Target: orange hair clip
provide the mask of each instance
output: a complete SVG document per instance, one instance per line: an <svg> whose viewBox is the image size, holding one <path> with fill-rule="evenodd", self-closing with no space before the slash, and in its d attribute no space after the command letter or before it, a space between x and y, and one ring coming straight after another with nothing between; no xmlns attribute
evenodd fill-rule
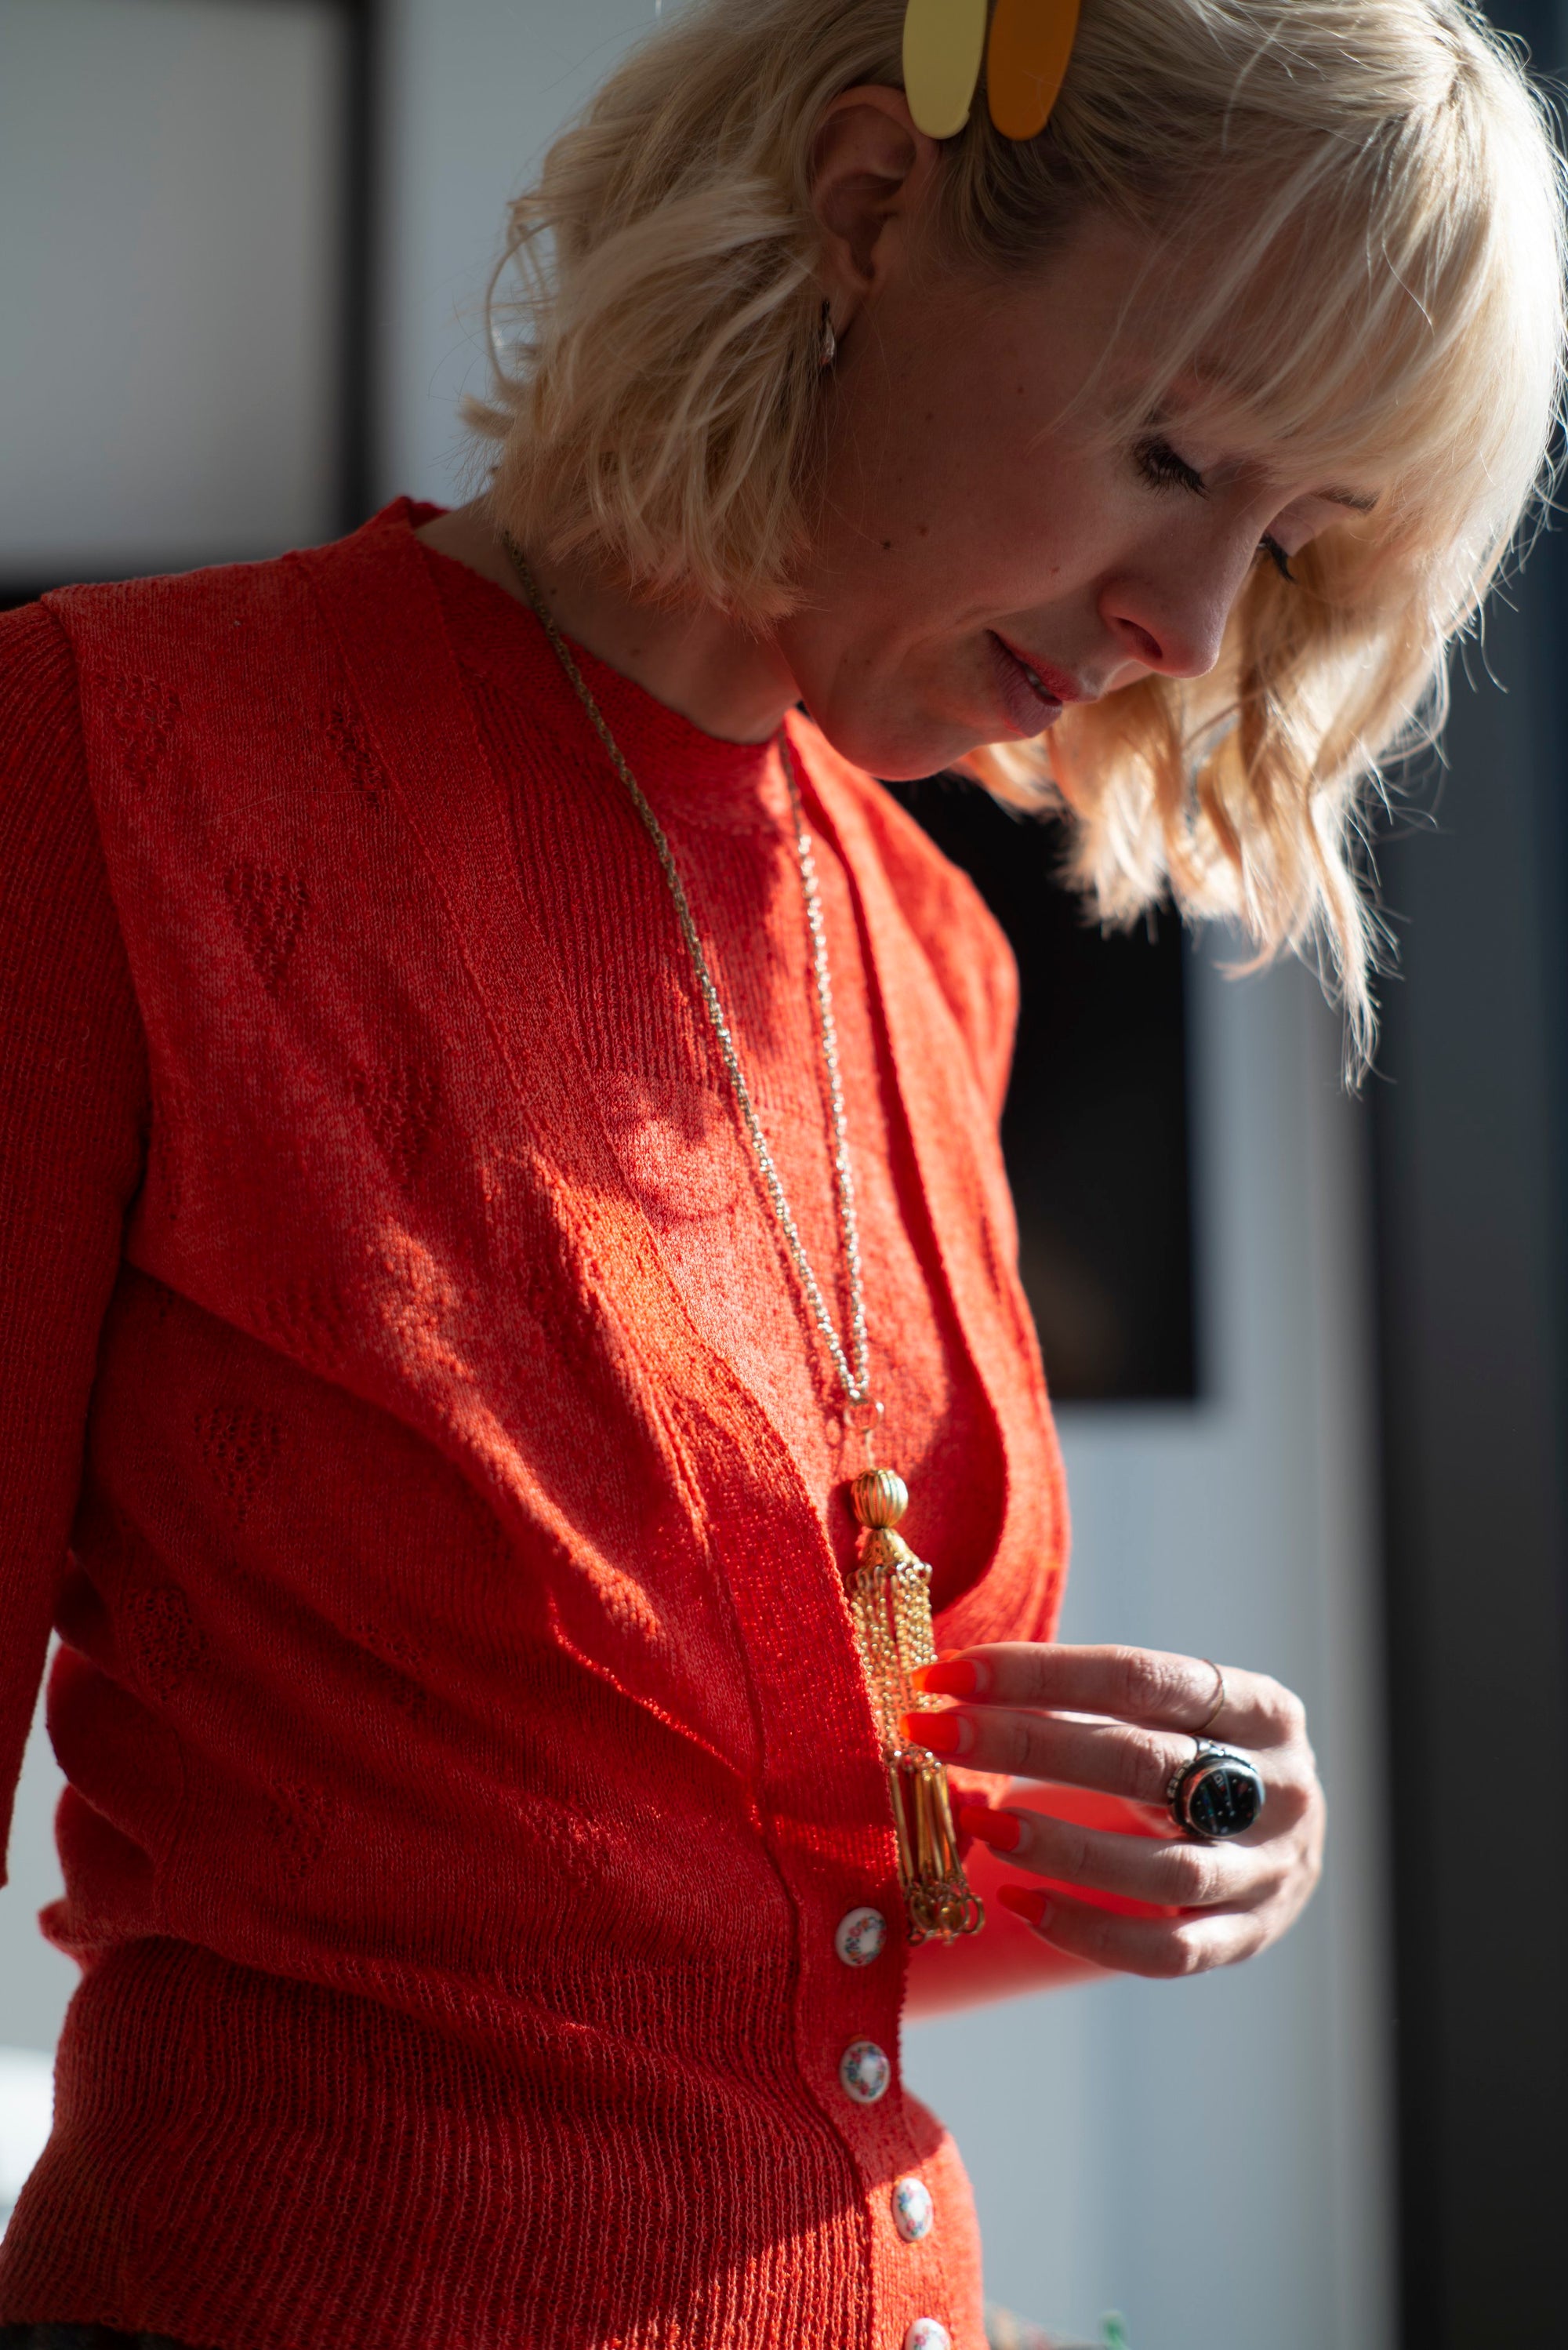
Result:
<svg viewBox="0 0 1568 2350"><path fill-rule="evenodd" d="M1079 19L1079 0L998 0L992 24L987 61L987 92L991 120L999 132L1016 141L1037 136L1050 118L1069 64Z"/></svg>
<svg viewBox="0 0 1568 2350"><path fill-rule="evenodd" d="M987 0L908 0L903 30L903 66L907 98L918 129L936 139L954 137L967 123L984 57L989 112L995 129L1017 141L1037 136L1049 120L1070 60L1079 16L1079 0L997 0L986 41Z"/></svg>

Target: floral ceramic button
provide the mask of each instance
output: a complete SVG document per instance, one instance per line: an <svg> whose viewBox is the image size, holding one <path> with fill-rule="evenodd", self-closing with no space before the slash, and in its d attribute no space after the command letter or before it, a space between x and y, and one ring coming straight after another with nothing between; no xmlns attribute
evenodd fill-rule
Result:
<svg viewBox="0 0 1568 2350"><path fill-rule="evenodd" d="M869 2105L880 2099L888 2089L891 2076L890 2062L883 2049L877 2043L866 2038L851 2042L845 2051L839 2064L839 2080L845 2095L857 2104Z"/></svg>
<svg viewBox="0 0 1568 2350"><path fill-rule="evenodd" d="M851 1910L839 1922L835 1938L836 1950L842 1963L857 1969L871 1964L879 1957L886 1944L887 1926L885 1916L873 1907L861 1907Z"/></svg>
<svg viewBox="0 0 1568 2350"><path fill-rule="evenodd" d="M929 2234L934 2223L934 2203L925 2182L916 2175L908 2175L895 2181L891 2195L891 2206L894 2223L898 2234L907 2242L917 2242Z"/></svg>
<svg viewBox="0 0 1568 2350"><path fill-rule="evenodd" d="M904 2350L951 2350L950 2337L947 2329L938 2319L922 2317L914 2321L905 2337Z"/></svg>

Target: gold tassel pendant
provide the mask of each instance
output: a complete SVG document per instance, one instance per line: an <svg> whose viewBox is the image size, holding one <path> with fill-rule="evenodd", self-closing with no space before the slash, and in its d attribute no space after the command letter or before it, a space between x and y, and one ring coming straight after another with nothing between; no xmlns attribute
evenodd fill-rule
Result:
<svg viewBox="0 0 1568 2350"><path fill-rule="evenodd" d="M852 1615L888 1768L901 1880L912 1944L937 1937L945 1942L981 1929L985 1912L963 1875L944 1765L929 1749L902 1742L899 1718L919 1705L909 1678L919 1667L936 1661L929 1593L930 1571L895 1530L909 1501L906 1484L895 1471L873 1467L854 1479L850 1491L852 1508L864 1531L852 1597Z"/></svg>

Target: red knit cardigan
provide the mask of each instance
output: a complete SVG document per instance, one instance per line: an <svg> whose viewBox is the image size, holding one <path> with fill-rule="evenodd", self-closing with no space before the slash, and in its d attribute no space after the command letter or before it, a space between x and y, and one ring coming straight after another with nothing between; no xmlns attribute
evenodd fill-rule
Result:
<svg viewBox="0 0 1568 2350"><path fill-rule="evenodd" d="M888 1798L832 1544L767 1411L697 1330L609 1147L509 816L402 505L341 545L283 562L50 598L74 650L91 800L147 1057L151 1143L95 1202L40 1195L115 1036L53 1034L47 1001L0 1083L0 1128L34 1137L6 1170L7 1202L66 1300L56 1321L0 1294L0 1487L15 1495L0 1570L0 1790L12 1784L53 1612L61 1632L50 1723L70 1782L58 1825L67 1892L47 1922L86 1970L61 2044L56 2130L0 2251L0 2320L78 2318L231 2350L585 2350L599 2345L898 2348L920 2316L981 2350L978 2248L957 2156L898 2077L901 1939L865 1968L842 1962L835 1929L857 1906L899 1914ZM1050 1636L1065 1553L1066 1513L987 1087L1002 944L974 895L879 789L790 719L811 820L845 862L948 1297L997 1431L1006 1493L993 1556L938 1625L944 1643ZM846 2096L839 2064L858 2039L893 2059L892 2086L871 2105ZM930 2187L939 2224L912 2244L894 2226L892 2182L914 2172ZM0 894L44 885L58 842L22 839ZM558 731L582 723L547 663L536 687ZM528 787L552 789L548 734Z"/></svg>

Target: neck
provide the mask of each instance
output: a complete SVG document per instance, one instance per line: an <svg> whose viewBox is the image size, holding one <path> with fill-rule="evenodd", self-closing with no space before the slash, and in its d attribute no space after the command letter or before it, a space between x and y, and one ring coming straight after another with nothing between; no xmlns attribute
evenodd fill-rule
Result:
<svg viewBox="0 0 1568 2350"><path fill-rule="evenodd" d="M584 564L540 562L525 549L539 593L562 632L708 734L741 743L767 742L798 697L794 681L776 645L709 607L670 611L641 603ZM527 600L522 581L483 502L476 502L421 526L417 536L491 580L523 603Z"/></svg>

